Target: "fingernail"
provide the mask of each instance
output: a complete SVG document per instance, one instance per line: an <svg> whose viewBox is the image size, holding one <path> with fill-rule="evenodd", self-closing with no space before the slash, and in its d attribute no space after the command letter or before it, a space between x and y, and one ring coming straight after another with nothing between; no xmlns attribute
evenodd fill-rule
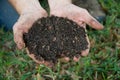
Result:
<svg viewBox="0 0 120 80"><path fill-rule="evenodd" d="M96 29L100 30L104 28L103 25L98 22L94 20L92 21L92 25L96 25Z"/></svg>

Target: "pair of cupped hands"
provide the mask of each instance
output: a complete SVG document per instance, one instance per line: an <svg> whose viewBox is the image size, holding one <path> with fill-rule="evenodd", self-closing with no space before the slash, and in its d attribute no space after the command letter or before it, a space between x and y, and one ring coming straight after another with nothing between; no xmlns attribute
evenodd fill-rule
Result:
<svg viewBox="0 0 120 80"><path fill-rule="evenodd" d="M87 10L79 7L71 3L66 3L68 4L62 4L51 7L53 6L50 6L50 15L61 17L65 17L71 20L72 20L77 23L77 24L81 26L85 29L86 29L86 24L87 24L93 28L99 30L103 29L103 25L99 23L96 19L91 16ZM48 13L42 8L39 9L41 10L33 10L33 12L29 12L28 10L28 13L21 14L18 20L13 27L14 39L15 43L16 43L18 48L21 49L26 46L25 45L25 44L23 40L23 34L28 32L28 31L32 26L33 23L38 19L43 17L47 17L48 15ZM36 62L40 64L44 64L48 66L52 65L51 64L50 62L44 61L40 61L36 60L34 54L30 54L28 50L27 49L27 54ZM87 49L83 51L82 51L80 55L85 56L87 56L89 52L90 47L90 43L88 37L88 35L86 38L89 44L88 47L88 49ZM78 58L79 57L74 57L73 61L74 59L74 61L78 61L80 57ZM68 60L71 58L67 57L62 58L65 59L66 61L70 61ZM79 35L81 35L80 33Z"/></svg>

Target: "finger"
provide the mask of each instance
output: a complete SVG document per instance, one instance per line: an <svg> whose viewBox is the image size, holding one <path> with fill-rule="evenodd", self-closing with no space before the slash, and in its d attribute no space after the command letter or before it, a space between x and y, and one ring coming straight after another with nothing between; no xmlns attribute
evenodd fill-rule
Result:
<svg viewBox="0 0 120 80"><path fill-rule="evenodd" d="M23 39L23 31L22 30L14 29L13 30L14 36L14 40L17 45L18 49L22 49L25 45ZM15 27L17 27L16 25Z"/></svg>
<svg viewBox="0 0 120 80"><path fill-rule="evenodd" d="M23 33L21 32L17 32L19 33L14 33L14 40L17 45L18 49L22 49L24 46L25 45L23 39L22 40L23 36Z"/></svg>
<svg viewBox="0 0 120 80"><path fill-rule="evenodd" d="M78 24L79 25L85 29L86 29L86 23L79 21L77 22Z"/></svg>
<svg viewBox="0 0 120 80"><path fill-rule="evenodd" d="M89 52L89 49L87 49L81 52L81 56L87 56Z"/></svg>
<svg viewBox="0 0 120 80"><path fill-rule="evenodd" d="M63 57L59 59L61 62L65 62L65 63L70 61L70 58L68 57L64 57L66 56Z"/></svg>
<svg viewBox="0 0 120 80"><path fill-rule="evenodd" d="M79 55L81 54L78 54L74 56L73 59L76 63L77 62L79 61L81 56Z"/></svg>
<svg viewBox="0 0 120 80"><path fill-rule="evenodd" d="M88 36L86 35L88 37L86 37L88 44L88 49L87 49L83 51L81 51L81 56L87 56L89 52L90 48L90 42Z"/></svg>
<svg viewBox="0 0 120 80"><path fill-rule="evenodd" d="M50 68L51 68L55 65L53 63L49 61L50 62L43 60L45 59L40 60L36 59L35 55L34 54L29 52L28 48L26 48L26 51L29 57L38 64L44 64L46 66Z"/></svg>
<svg viewBox="0 0 120 80"><path fill-rule="evenodd" d="M86 11L83 13L85 13L83 17L83 21L93 28L99 30L103 29L105 27L101 24L94 18Z"/></svg>
<svg viewBox="0 0 120 80"><path fill-rule="evenodd" d="M42 64L44 63L44 60L39 61L35 59L35 55L33 53L29 53L31 52L27 49L29 48L26 48L27 55L31 58L37 63Z"/></svg>

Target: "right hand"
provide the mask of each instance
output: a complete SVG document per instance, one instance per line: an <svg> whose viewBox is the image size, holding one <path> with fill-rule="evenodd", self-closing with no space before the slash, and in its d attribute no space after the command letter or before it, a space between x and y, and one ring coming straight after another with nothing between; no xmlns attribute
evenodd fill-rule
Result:
<svg viewBox="0 0 120 80"><path fill-rule="evenodd" d="M38 19L43 17L47 17L48 15L46 11L45 10L41 10L39 11L28 13L21 15L20 16L18 20L13 27L14 39L14 40L17 45L18 49L21 49L26 46L25 45L23 38L23 34L25 33L28 33L28 31L32 26L34 22ZM34 53L29 53L31 52L27 49L29 48L26 48L27 53L29 57L33 59L36 63L41 64L43 64L49 67L53 66L52 65L51 62L50 62L43 60L40 61L36 59Z"/></svg>
<svg viewBox="0 0 120 80"><path fill-rule="evenodd" d="M22 14L20 16L17 22L14 24L13 29L14 36L14 40L17 45L18 49L22 49L25 45L23 39L23 34L28 32L28 31L32 26L34 22L38 19L43 17L47 17L47 12L43 9L39 11L30 12Z"/></svg>

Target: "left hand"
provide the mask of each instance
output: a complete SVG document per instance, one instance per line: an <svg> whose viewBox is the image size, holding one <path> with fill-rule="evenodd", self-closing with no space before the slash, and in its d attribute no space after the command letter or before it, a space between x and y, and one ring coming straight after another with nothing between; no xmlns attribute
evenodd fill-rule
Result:
<svg viewBox="0 0 120 80"><path fill-rule="evenodd" d="M50 14L56 16L61 17L65 17L69 19L74 21L75 22L79 25L82 26L86 31L86 24L87 24L93 28L99 30L103 29L103 25L101 24L94 18L89 14L87 10L76 6L71 3L67 4L62 4L58 3L60 4L53 7L52 8ZM87 56L89 52L90 48L90 43L87 35L86 34L87 37L86 38L89 44L88 47L88 49L87 49L83 51L82 51L80 55L85 56ZM78 61L80 57L79 58L75 57L74 56L74 61ZM65 60L69 60L69 58L67 57L65 57Z"/></svg>

